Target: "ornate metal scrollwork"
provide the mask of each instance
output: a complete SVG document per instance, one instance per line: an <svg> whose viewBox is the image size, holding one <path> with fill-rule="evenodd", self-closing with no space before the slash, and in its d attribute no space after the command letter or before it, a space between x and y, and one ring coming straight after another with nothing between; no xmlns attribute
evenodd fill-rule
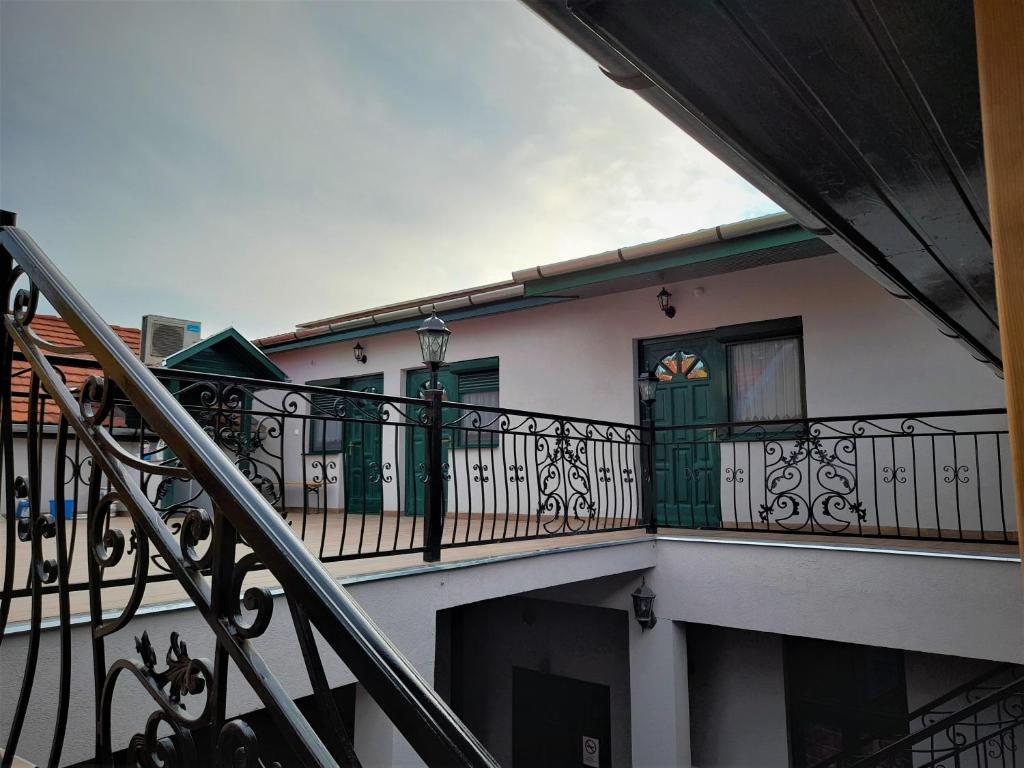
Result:
<svg viewBox="0 0 1024 768"><path fill-rule="evenodd" d="M897 483L904 484L908 481L906 475L907 469L903 466L886 466L882 468L882 482L888 484Z"/></svg>
<svg viewBox="0 0 1024 768"><path fill-rule="evenodd" d="M201 570L208 568L212 561L213 553L212 548L208 547L205 553L200 554L196 548L199 543L209 538L212 531L213 521L209 512L202 508L195 507L188 510L180 527L179 533L182 556L194 569Z"/></svg>
<svg viewBox="0 0 1024 768"><path fill-rule="evenodd" d="M949 484L966 484L970 482L970 471L967 465L959 464L961 465L945 465L942 470L946 473L943 477L943 482Z"/></svg>
<svg viewBox="0 0 1024 768"><path fill-rule="evenodd" d="M239 636L248 639L256 638L265 632L271 620L273 611L273 597L266 587L249 587L242 593L245 577L252 571L263 567L256 554L248 554L235 564L232 585L232 610L228 618L233 631ZM243 613L243 609L254 614L247 620Z"/></svg>
<svg viewBox="0 0 1024 768"><path fill-rule="evenodd" d="M110 750L111 726L111 704L117 680L123 671L129 671L160 707L147 718L143 732L133 736L129 743L128 756L131 764L148 768L165 768L171 766L190 766L199 764L199 754L193 732L208 725L211 719L211 699L208 694L196 715L188 716L186 697L199 695L210 690L214 677L209 663L204 660L191 658L185 643L175 631L171 633L164 669L157 669L158 660L147 631L135 639L135 647L141 661L119 660L112 665L104 682L100 718L100 733L106 749ZM160 735L161 724L169 727L172 734Z"/></svg>
<svg viewBox="0 0 1024 768"><path fill-rule="evenodd" d="M586 441L573 438L566 424L560 424L555 428L553 437L537 436L535 445L539 494L538 516L550 516L543 523L544 530L549 533L559 530L579 530L595 512L596 505L591 492Z"/></svg>
<svg viewBox="0 0 1024 768"><path fill-rule="evenodd" d="M831 532L840 532L866 519L866 509L857 497L857 471L855 446L851 438L832 438L832 451L825 447L823 438L809 430L796 437L789 452L778 439L765 442L765 480L766 500L758 509L761 522L790 530L816 529Z"/></svg>
<svg viewBox="0 0 1024 768"><path fill-rule="evenodd" d="M260 757L260 750L256 734L248 724L242 720L232 720L224 724L217 738L216 755L218 768L282 768L280 762L265 763Z"/></svg>
<svg viewBox="0 0 1024 768"><path fill-rule="evenodd" d="M393 482L392 467L392 462L380 462L371 460L367 463L368 471L368 479L370 483L377 484L388 484Z"/></svg>
<svg viewBox="0 0 1024 768"><path fill-rule="evenodd" d="M724 471L724 479L726 483L733 483L740 484L744 483L744 468L726 467Z"/></svg>

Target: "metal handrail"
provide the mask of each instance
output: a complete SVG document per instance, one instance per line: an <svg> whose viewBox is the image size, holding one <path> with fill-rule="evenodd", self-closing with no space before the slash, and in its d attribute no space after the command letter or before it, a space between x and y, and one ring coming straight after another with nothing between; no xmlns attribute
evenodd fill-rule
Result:
<svg viewBox="0 0 1024 768"><path fill-rule="evenodd" d="M787 419L748 421L726 421L692 424L655 425L655 431L668 431L680 429L689 429L698 430L743 427L790 428L801 425L825 424L851 422L870 422L884 420L914 421L922 419L967 417L968 416L998 416L1007 414L1006 408L980 408L939 411L920 411L900 413L856 414L853 415L816 417L810 416Z"/></svg>
<svg viewBox="0 0 1024 768"><path fill-rule="evenodd" d="M908 724L913 722L953 700L962 694L973 690L1004 673L1014 669L1015 665L1007 663L999 663L979 674L947 691L915 709L905 717ZM825 768L842 766L854 759L865 759L856 754L872 740L866 738L853 747L814 764L811 768Z"/></svg>
<svg viewBox="0 0 1024 768"><path fill-rule="evenodd" d="M901 753L909 751L923 740L957 726L967 718L985 710L1011 697L1024 694L1024 676L1019 678L955 712L948 715L911 734L898 740L867 757L851 765L850 768L872 768L881 764L886 760ZM955 744L948 750L951 755L959 750Z"/></svg>
<svg viewBox="0 0 1024 768"><path fill-rule="evenodd" d="M106 377L125 395L207 493L214 504L277 579L287 596L301 605L320 633L423 759L431 765L497 766L496 762L449 707L390 642L372 620L329 574L275 511L181 405L111 329L25 231L13 226L0 228L0 249L21 268L34 287L46 298L99 363ZM49 367L42 355L31 363L38 371ZM309 724L289 723L296 731L308 732ZM18 331L12 315L6 318L9 331ZM323 754L311 745L308 755ZM333 764L315 756L315 764ZM75 404L61 403L62 410Z"/></svg>

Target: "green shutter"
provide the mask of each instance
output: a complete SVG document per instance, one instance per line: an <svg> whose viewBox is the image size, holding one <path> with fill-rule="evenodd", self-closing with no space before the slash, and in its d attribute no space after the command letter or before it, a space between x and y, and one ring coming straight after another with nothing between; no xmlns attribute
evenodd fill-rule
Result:
<svg viewBox="0 0 1024 768"><path fill-rule="evenodd" d="M310 414L312 416L324 418L334 414L335 403L338 399L336 396L324 394L313 394L310 398L311 403Z"/></svg>
<svg viewBox="0 0 1024 768"><path fill-rule="evenodd" d="M310 404L309 414L311 418L308 425L309 452L314 453L340 451L342 446L342 423L334 418L335 404L339 398L335 395L322 393L310 394ZM338 380L308 382L313 385L325 386L338 386Z"/></svg>
<svg viewBox="0 0 1024 768"><path fill-rule="evenodd" d="M499 375L497 370L492 370L458 375L459 395L474 392L497 391L499 388Z"/></svg>

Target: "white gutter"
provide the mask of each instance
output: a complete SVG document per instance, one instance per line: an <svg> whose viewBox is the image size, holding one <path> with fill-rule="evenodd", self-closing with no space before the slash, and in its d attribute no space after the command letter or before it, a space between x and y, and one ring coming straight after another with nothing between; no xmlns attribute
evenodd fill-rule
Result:
<svg viewBox="0 0 1024 768"><path fill-rule="evenodd" d="M513 282L524 283L544 278L568 274L617 263L623 263L675 251L728 240L794 225L797 221L787 213L779 213L697 231L655 241L560 262L514 271Z"/></svg>
<svg viewBox="0 0 1024 768"><path fill-rule="evenodd" d="M787 213L778 213L697 231L659 240L550 264L513 271L512 280L457 292L396 303L368 311L300 324L295 331L255 340L256 347L280 344L326 334L372 327L396 321L428 316L435 311L440 314L462 308L512 300L523 297L526 283L544 278L584 271L611 264L627 262L796 225L796 220Z"/></svg>

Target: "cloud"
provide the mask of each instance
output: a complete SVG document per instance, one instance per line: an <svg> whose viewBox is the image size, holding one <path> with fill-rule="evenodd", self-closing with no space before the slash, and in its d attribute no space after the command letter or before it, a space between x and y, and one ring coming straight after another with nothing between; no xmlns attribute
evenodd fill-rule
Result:
<svg viewBox="0 0 1024 768"><path fill-rule="evenodd" d="M131 325L146 311L201 319L209 331L231 323L250 336L276 332L305 320L392 301L506 278L517 268L619 247L778 209L638 98L607 81L588 58L525 8L515 3L107 3L86 1L76 3L6 2L1 6L0 101L0 197L109 321Z"/></svg>

